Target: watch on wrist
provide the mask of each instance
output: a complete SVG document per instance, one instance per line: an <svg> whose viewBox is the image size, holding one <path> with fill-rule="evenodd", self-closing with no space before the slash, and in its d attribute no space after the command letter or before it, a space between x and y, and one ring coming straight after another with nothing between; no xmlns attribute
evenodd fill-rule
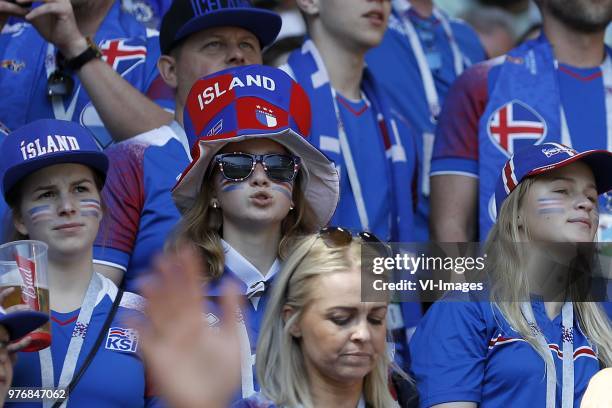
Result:
<svg viewBox="0 0 612 408"><path fill-rule="evenodd" d="M70 70L75 71L75 72L82 68L85 64L94 59L99 59L102 57L102 53L95 43L91 39L90 37L86 37L87 45L87 49L77 56L71 59L65 61L64 66Z"/></svg>

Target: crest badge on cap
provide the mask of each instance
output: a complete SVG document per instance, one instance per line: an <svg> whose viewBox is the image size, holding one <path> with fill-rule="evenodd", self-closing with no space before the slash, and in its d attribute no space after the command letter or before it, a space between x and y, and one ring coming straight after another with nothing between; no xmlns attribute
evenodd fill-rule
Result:
<svg viewBox="0 0 612 408"><path fill-rule="evenodd" d="M194 84L187 98L183 117L187 137L194 142L192 150L193 161L184 172L173 190L173 198L180 211L184 212L192 208L202 186L202 182L216 154L227 144L258 138L273 140L301 159L301 185L307 201L316 214L319 227L325 226L333 214L339 197L339 177L333 163L307 141L311 125L310 103L306 92L287 73L276 68L259 65L251 65L228 69L200 79Z"/></svg>

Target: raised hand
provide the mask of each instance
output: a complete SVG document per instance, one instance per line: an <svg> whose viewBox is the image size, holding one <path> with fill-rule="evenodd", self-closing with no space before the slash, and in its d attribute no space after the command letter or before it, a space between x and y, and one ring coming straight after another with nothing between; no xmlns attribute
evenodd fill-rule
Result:
<svg viewBox="0 0 612 408"><path fill-rule="evenodd" d="M154 265L154 279L142 289L148 301L147 308L148 323L136 323L139 331L145 362L161 395L171 406L181 408L226 408L238 386L240 375L239 347L235 319L226 319L220 327L210 328L204 319L202 279L204 263L192 247L184 247L175 254L165 255L157 259ZM239 304L236 293L228 293L222 301L223 316L234 316Z"/></svg>

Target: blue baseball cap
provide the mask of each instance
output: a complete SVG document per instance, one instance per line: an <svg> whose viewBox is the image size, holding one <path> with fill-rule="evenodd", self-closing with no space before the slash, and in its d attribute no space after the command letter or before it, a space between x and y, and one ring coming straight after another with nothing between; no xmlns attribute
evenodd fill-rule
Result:
<svg viewBox="0 0 612 408"><path fill-rule="evenodd" d="M48 314L35 311L16 311L7 313L5 309L0 306L0 325L3 325L7 330L11 341L16 340L26 335L46 323L49 319Z"/></svg>
<svg viewBox="0 0 612 408"><path fill-rule="evenodd" d="M159 37L162 54L168 54L175 45L184 38L194 33L208 28L229 26L243 28L253 33L258 39L262 48L272 43L276 38L281 29L282 21L281 17L275 12L254 7L249 0L174 0L162 20Z"/></svg>
<svg viewBox="0 0 612 408"><path fill-rule="evenodd" d="M215 156L226 144L256 138L267 138L279 143L296 156L301 157L301 169L304 179L303 187L306 199L315 212L320 227L325 226L333 215L339 198L339 176L333 163L307 140L311 126L311 112L309 98L301 86L282 70L272 67L260 65L247 65L228 69L200 79L194 84L187 98L183 116L185 132L190 140L196 140L192 148L192 161L182 175L173 190L173 198L179 209L183 212L192 207L200 191L204 177Z"/></svg>
<svg viewBox="0 0 612 408"><path fill-rule="evenodd" d="M525 178L545 173L570 164L579 160L588 165L594 174L598 194L606 193L612 189L612 152L605 150L592 150L581 152L559 143L543 143L538 145L531 145L516 152L504 165L495 191L496 206L498 213L503 202L509 195Z"/></svg>
<svg viewBox="0 0 612 408"><path fill-rule="evenodd" d="M32 173L45 167L62 163L76 163L88 166L99 172L105 178L108 167L108 159L99 147L90 131L77 123L52 119L42 119L30 123L12 132L3 139L0 148L2 183L1 187L2 193L5 198L12 188L22 179Z"/></svg>

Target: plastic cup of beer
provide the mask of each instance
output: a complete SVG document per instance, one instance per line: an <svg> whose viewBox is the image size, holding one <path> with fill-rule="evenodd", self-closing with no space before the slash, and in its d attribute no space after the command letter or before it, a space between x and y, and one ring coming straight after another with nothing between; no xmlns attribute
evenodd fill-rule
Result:
<svg viewBox="0 0 612 408"><path fill-rule="evenodd" d="M22 304L28 305L33 310L49 314L50 310L49 298L47 245L43 242L32 240L22 240L0 245L0 290L13 288L13 292L3 299L2 306L6 309L12 306ZM45 325L27 335L31 340L29 346L22 351L37 351L48 347L51 343L51 327L49 321Z"/></svg>

